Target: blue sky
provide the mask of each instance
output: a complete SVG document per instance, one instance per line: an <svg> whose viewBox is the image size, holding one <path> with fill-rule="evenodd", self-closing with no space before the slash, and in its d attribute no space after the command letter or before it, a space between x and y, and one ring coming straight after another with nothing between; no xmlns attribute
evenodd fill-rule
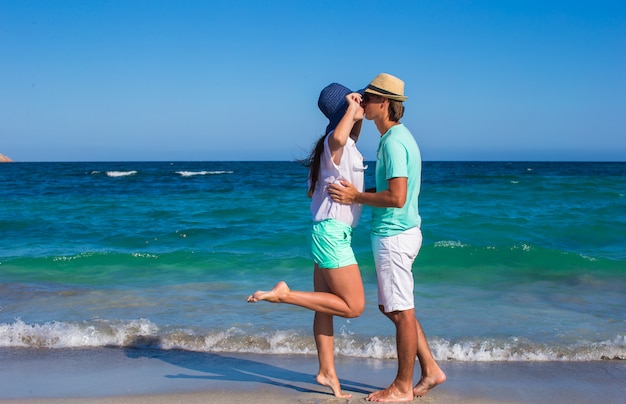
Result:
<svg viewBox="0 0 626 404"><path fill-rule="evenodd" d="M418 140L424 160L529 160L626 161L626 1L417 1L236 1L81 1L56 1L0 0L0 152L18 161L241 160L291 160L304 157L327 124L316 103L320 88L335 81L354 89L363 88L377 73L388 72L403 79L408 100L403 121ZM365 122L359 145L366 159L373 160L379 136L372 122Z"/></svg>

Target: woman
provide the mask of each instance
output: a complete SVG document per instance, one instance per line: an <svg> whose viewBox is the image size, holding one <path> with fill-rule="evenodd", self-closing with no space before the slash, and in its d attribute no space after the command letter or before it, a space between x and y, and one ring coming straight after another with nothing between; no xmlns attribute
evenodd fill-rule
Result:
<svg viewBox="0 0 626 404"><path fill-rule="evenodd" d="M362 207L360 204L344 205L334 202L329 196L326 189L328 184L347 180L363 192L364 172L363 158L356 147L364 114L361 103L361 94L334 82L322 90L318 102L319 108L329 120L325 133L318 141L307 162L310 169L308 195L312 198L311 211L313 216L312 241L312 254L314 258L314 292L292 291L284 281L278 282L271 291L258 291L248 297L247 302L268 301L274 303L287 303L307 308L315 311L313 327L319 362L319 371L316 379L318 383L330 387L335 396L348 399L352 395L342 393L334 364L334 343L333 316L352 318L359 316L363 311L365 303L364 291L360 271L351 246L352 230L358 223Z"/></svg>

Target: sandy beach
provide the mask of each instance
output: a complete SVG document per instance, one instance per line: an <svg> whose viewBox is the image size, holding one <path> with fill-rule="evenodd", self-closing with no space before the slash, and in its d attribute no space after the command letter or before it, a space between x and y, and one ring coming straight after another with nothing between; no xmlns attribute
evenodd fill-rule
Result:
<svg viewBox="0 0 626 404"><path fill-rule="evenodd" d="M329 394L329 390L317 384L314 379L318 364L314 356L207 353L108 348L102 349L0 349L0 403L164 403L176 402L247 403L312 403L363 402L369 392L386 386L395 375L395 361L338 357L337 364L344 390L354 395L350 400L337 399ZM626 394L626 361L564 362L447 362L441 363L448 376L448 382L413 402L441 403L622 403Z"/></svg>

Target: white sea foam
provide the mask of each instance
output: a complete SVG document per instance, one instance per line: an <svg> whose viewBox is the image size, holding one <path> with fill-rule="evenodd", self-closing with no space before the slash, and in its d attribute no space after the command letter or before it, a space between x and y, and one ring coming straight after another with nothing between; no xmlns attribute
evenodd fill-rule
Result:
<svg viewBox="0 0 626 404"><path fill-rule="evenodd" d="M202 175L212 175L227 174L231 174L234 172L232 171L176 171L176 174L178 174L184 177L188 177Z"/></svg>
<svg viewBox="0 0 626 404"><path fill-rule="evenodd" d="M136 258L151 258L155 259L158 258L158 255L154 254L146 253L133 253L130 255Z"/></svg>
<svg viewBox="0 0 626 404"><path fill-rule="evenodd" d="M107 176L112 177L118 177L131 176L137 174L137 172L136 170L133 170L129 171L107 171L106 174Z"/></svg>
<svg viewBox="0 0 626 404"><path fill-rule="evenodd" d="M12 324L0 323L0 347L63 348L96 347L124 347L162 349L180 349L202 352L225 352L287 354L316 354L315 346L310 335L302 335L290 330L248 333L237 327L203 333L196 330L162 328L146 319L112 321L99 319L77 323L53 322L28 324L17 318ZM583 361L607 359L626 359L626 336L618 335L614 339L597 343L580 341L574 345L551 345L536 343L519 338L499 339L466 339L454 342L433 337L429 342L435 358L439 361L453 360L458 361ZM343 331L336 335L336 353L343 356L382 359L396 359L395 339L378 337L362 338Z"/></svg>
<svg viewBox="0 0 626 404"><path fill-rule="evenodd" d="M443 241L438 241L434 243L434 246L437 247L458 248L462 248L467 246L460 241L445 240Z"/></svg>
<svg viewBox="0 0 626 404"><path fill-rule="evenodd" d="M56 322L48 322L41 324L28 324L19 319L11 324L0 324L0 347L21 347L54 348L92 347L115 346L126 346L129 341L138 336L155 335L158 329L155 325L146 320L142 319L125 322L111 322L104 320L96 320L89 322L78 323Z"/></svg>

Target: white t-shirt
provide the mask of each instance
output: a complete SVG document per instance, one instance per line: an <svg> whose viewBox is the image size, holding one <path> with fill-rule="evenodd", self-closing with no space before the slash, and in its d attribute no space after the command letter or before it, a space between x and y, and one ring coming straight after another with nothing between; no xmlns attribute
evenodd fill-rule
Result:
<svg viewBox="0 0 626 404"><path fill-rule="evenodd" d="M329 184L335 183L340 184L340 180L343 179L351 183L362 193L364 189L364 171L368 167L364 165L363 157L356 147L356 144L352 138L348 138L346 145L344 146L340 164L336 165L333 161L328 143L329 136L326 136L324 143L324 150L321 157L320 166L320 170L318 174L318 178L310 206L314 222L318 222L326 219L333 218L349 225L353 228L357 226L362 208L361 204L344 205L333 201L328 194L326 187Z"/></svg>

